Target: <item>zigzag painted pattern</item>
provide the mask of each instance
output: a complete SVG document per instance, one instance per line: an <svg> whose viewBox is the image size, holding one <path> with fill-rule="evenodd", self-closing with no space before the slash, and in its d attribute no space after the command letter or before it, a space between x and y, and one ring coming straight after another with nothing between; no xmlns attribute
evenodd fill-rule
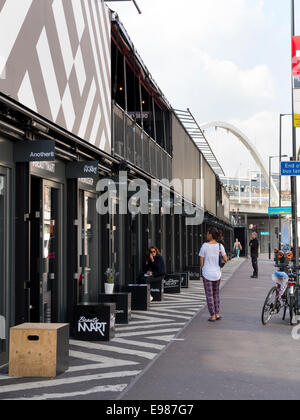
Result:
<svg viewBox="0 0 300 420"><path fill-rule="evenodd" d="M110 12L102 0L21 0L16 8L13 0L1 0L0 21L0 39L6 39L0 45L0 91L12 97L27 107L76 135L109 153L111 149L111 78L110 37Z"/></svg>

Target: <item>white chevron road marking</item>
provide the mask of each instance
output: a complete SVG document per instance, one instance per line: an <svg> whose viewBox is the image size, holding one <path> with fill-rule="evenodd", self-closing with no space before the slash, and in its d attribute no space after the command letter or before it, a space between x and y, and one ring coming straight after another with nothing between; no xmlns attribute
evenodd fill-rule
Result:
<svg viewBox="0 0 300 420"><path fill-rule="evenodd" d="M176 336L174 335L165 335L167 336L162 336L150 337L146 337L150 339L154 339L156 340L169 342Z"/></svg>
<svg viewBox="0 0 300 420"><path fill-rule="evenodd" d="M146 330L152 327L152 322L151 325L146 325L130 326L126 327L128 328L123 328L117 329L117 336L119 331L130 331L134 330L137 331ZM175 322L171 320L171 322L160 323L154 326L159 328L162 327L169 327L169 326L173 327L177 326L181 326L185 325L185 322Z"/></svg>
<svg viewBox="0 0 300 420"><path fill-rule="evenodd" d="M75 383L95 381L107 379L120 378L135 376L139 374L141 370L135 370L131 371L123 371L104 373L100 373L92 375L87 375L75 377L68 378L52 379L43 381L22 383L0 386L0 394L20 391L24 392L29 390L46 388L55 386L77 384Z"/></svg>
<svg viewBox="0 0 300 420"><path fill-rule="evenodd" d="M115 338L111 341L114 342L127 345L134 346L149 348L158 350L162 350L165 346L152 343L149 343L141 341L136 341L129 339Z"/></svg>
<svg viewBox="0 0 300 420"><path fill-rule="evenodd" d="M121 392L126 388L128 384L120 384L116 385L108 385L98 386L90 389L86 391L79 391L67 393L50 393L36 396L28 398L13 398L9 400L12 400L20 401L23 400L43 400L68 398L81 396L85 396L93 394L111 392Z"/></svg>
<svg viewBox="0 0 300 420"><path fill-rule="evenodd" d="M71 350L70 351L70 356L78 359L91 361L96 362L100 368L120 367L121 366L136 365L139 363L135 362L107 357L106 357L102 355L98 355ZM73 367L76 368L78 367ZM74 368L73 371L75 370Z"/></svg>
<svg viewBox="0 0 300 420"><path fill-rule="evenodd" d="M124 333L118 334L118 337L130 337L144 335L158 334L168 332L176 332L180 330L180 326L179 328L173 328L157 330L146 331L140 332L136 332Z"/></svg>
<svg viewBox="0 0 300 420"><path fill-rule="evenodd" d="M136 350L132 350L121 347L116 347L108 345L103 345L96 343L85 342L81 342L76 340L71 340L70 343L72 345L94 350L100 350L104 351L115 352L124 355L132 355L142 357L151 360L156 356L156 353L144 352ZM145 331L140 333L136 333L136 335L140 334L145 335Z"/></svg>

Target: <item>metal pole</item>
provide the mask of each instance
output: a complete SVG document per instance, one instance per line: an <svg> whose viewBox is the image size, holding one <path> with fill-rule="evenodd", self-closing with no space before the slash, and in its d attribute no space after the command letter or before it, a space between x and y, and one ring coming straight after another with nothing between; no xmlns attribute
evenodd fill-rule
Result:
<svg viewBox="0 0 300 420"><path fill-rule="evenodd" d="M293 244L295 259L297 266L299 263L298 236L297 215L297 185L296 176L291 176L291 188L292 210L292 224L293 240ZM293 126L292 128L292 132L293 160L296 161L297 160L296 139L296 129L294 125L294 92L293 77L292 73L292 116L293 114L292 122ZM295 25L294 0L291 0L291 31L292 37L295 36Z"/></svg>
<svg viewBox="0 0 300 420"><path fill-rule="evenodd" d="M269 209L271 206L271 157L269 157ZM269 213L269 244L268 248L269 254L269 258L271 261L271 218Z"/></svg>
<svg viewBox="0 0 300 420"><path fill-rule="evenodd" d="M279 207L281 207L282 200L281 197L282 184L281 173L282 145L282 115L284 114L280 114L279 131ZM279 241L278 250L281 250L282 248L282 235L281 231L282 227L282 222L281 215L279 215L279 219L278 236Z"/></svg>

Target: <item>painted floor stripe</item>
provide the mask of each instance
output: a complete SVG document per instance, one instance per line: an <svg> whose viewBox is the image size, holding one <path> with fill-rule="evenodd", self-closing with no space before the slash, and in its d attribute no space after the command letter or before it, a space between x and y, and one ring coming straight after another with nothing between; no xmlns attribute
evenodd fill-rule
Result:
<svg viewBox="0 0 300 420"><path fill-rule="evenodd" d="M132 326L122 329L119 330L121 331L130 331L135 330L138 332L142 330L146 330L147 329L152 328L152 325L148 325L142 326L144 325L141 325L137 326ZM162 327L177 326L181 326L185 325L185 322L175 322L171 320L169 321L171 322L165 322L155 325L155 327ZM118 336L119 335L118 332L120 331L118 330L116 335Z"/></svg>
<svg viewBox="0 0 300 420"><path fill-rule="evenodd" d="M180 330L180 328L171 328L169 329L156 330L148 331L144 332L146 331L136 333L132 332L130 333L126 333L118 334L118 337L125 337L136 336L145 335L158 334L168 332L176 332Z"/></svg>
<svg viewBox="0 0 300 420"><path fill-rule="evenodd" d="M84 348L95 350L100 350L104 351L115 352L124 355L132 355L142 357L151 360L156 356L156 353L144 352L136 350L132 350L121 347L113 347L115 346L96 344L98 343L83 342L72 340L70 340L70 344ZM140 333L128 333L134 335L140 335L138 334L144 335L145 333L144 331Z"/></svg>
<svg viewBox="0 0 300 420"><path fill-rule="evenodd" d="M139 375L140 371L135 370L131 371L123 371L104 373L100 373L93 375L87 375L69 378L64 378L47 380L43 381L24 383L17 384L7 385L0 387L0 394L11 392L24 391L51 387L63 385L69 385L78 383L83 382L83 383L100 380L117 378L121 378L130 376L134 376Z"/></svg>
<svg viewBox="0 0 300 420"><path fill-rule="evenodd" d="M158 350L162 350L165 346L152 343L148 343L141 341L136 341L129 339L115 338L111 341L116 343L132 345L140 347L150 348Z"/></svg>
<svg viewBox="0 0 300 420"><path fill-rule="evenodd" d="M98 386L86 391L80 391L68 393L52 393L44 394L39 396L39 395L29 398L13 398L9 400L44 400L55 399L70 398L78 396L83 396L100 393L111 392L121 392L126 388L128 384L120 384L116 385L110 385Z"/></svg>
<svg viewBox="0 0 300 420"><path fill-rule="evenodd" d="M134 364L138 364L139 363L129 361L127 360L115 359L110 357L106 357L102 355L97 355L85 352L70 350L70 356L78 359L96 362L102 366L102 368L106 367L115 367L126 366Z"/></svg>

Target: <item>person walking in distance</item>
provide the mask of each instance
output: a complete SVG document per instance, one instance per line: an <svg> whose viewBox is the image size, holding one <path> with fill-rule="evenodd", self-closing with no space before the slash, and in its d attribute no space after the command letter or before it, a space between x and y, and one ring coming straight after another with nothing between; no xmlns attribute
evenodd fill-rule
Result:
<svg viewBox="0 0 300 420"><path fill-rule="evenodd" d="M242 250L242 247L240 243L238 238L236 238L234 245L234 250L233 248L234 254L235 254L237 259L239 259L241 250Z"/></svg>
<svg viewBox="0 0 300 420"><path fill-rule="evenodd" d="M219 258L221 254L225 263L228 261L226 253L223 245L219 243L220 239L220 233L215 227L208 229L207 236L207 242L203 244L199 253L204 285L208 307L209 312L211 316L208 320L210 322L214 322L221 319L220 310L220 297L219 292L221 280L221 271Z"/></svg>
<svg viewBox="0 0 300 420"><path fill-rule="evenodd" d="M250 277L253 278L258 278L258 254L259 244L257 238L257 233L253 231L249 245L250 247L250 253L252 262L253 270L253 275Z"/></svg>

